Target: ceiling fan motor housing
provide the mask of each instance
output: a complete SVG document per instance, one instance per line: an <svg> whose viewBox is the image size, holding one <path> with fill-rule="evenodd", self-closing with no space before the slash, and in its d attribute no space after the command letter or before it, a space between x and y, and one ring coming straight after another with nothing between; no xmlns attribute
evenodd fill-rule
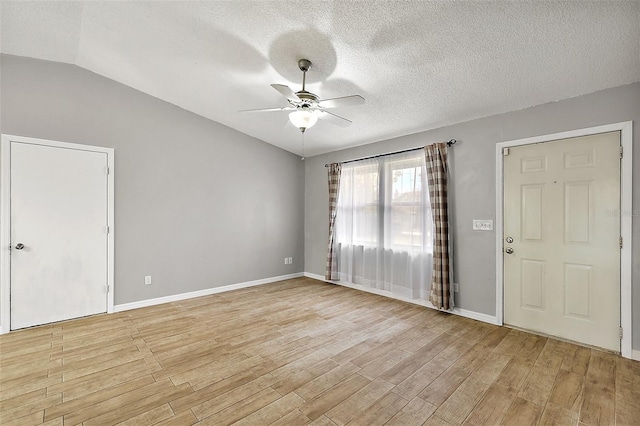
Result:
<svg viewBox="0 0 640 426"><path fill-rule="evenodd" d="M296 103L296 107L310 107L318 105L319 100L318 96L310 92L303 90L300 91L296 92L296 94L301 101Z"/></svg>

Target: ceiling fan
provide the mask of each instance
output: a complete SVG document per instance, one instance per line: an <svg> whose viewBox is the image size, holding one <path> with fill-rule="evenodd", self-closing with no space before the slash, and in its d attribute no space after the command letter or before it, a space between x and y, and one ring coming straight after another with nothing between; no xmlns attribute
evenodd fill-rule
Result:
<svg viewBox="0 0 640 426"><path fill-rule="evenodd" d="M290 122L303 132L317 123L318 118L326 119L334 124L345 127L351 124L351 121L345 118L328 111L327 109L339 107L364 104L365 100L361 95L355 95L321 100L318 96L305 90L306 80L306 74L312 66L312 62L307 59L299 59L298 66L303 73L302 90L295 92L286 85L278 84L272 84L270 85L288 99L289 106L283 107L244 110L239 112L293 111L289 114Z"/></svg>

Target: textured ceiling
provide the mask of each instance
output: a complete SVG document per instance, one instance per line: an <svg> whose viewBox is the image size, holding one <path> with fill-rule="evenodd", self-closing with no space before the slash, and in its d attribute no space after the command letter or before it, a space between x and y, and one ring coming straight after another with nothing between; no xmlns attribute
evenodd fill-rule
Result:
<svg viewBox="0 0 640 426"><path fill-rule="evenodd" d="M302 78L295 61L304 57L315 63L308 75L307 89L325 98L361 93L367 104L331 110L354 121L347 129L322 120L305 134L305 154L313 155L571 97L640 80L640 2L516 2L372 1L312 1L80 2L1 2L1 52L74 64L120 82L292 152L301 154L302 140L300 132L288 123L286 112L243 114L237 110L288 105L269 84L280 83L299 91Z"/></svg>

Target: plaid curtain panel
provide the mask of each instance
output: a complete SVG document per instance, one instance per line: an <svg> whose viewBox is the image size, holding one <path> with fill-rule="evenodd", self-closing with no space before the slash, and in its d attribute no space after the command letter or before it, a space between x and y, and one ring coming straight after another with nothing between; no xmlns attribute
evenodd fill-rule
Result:
<svg viewBox="0 0 640 426"><path fill-rule="evenodd" d="M447 149L446 143L436 143L425 147L426 166L431 208L434 222L433 239L433 271L429 299L433 305L440 309L449 310L453 308L453 301L451 297L450 272L449 237L447 187L448 166Z"/></svg>
<svg viewBox="0 0 640 426"><path fill-rule="evenodd" d="M341 173L341 164L337 163L331 163L328 169L329 199L329 237L327 257L325 279L330 280L338 280L337 259L334 251L335 231L335 227L337 208L339 190Z"/></svg>

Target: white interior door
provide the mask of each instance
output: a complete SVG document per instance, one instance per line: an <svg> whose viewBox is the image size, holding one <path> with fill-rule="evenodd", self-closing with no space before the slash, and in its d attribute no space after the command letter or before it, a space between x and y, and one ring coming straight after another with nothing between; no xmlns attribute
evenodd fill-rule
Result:
<svg viewBox="0 0 640 426"><path fill-rule="evenodd" d="M10 286L11 330L105 312L107 308L108 258L107 222L108 210L107 153L16 142L11 142L10 153L11 181L11 275Z"/></svg>
<svg viewBox="0 0 640 426"><path fill-rule="evenodd" d="M620 132L611 132L594 135L510 148L504 160L504 323L616 351L620 351L620 216Z"/></svg>

